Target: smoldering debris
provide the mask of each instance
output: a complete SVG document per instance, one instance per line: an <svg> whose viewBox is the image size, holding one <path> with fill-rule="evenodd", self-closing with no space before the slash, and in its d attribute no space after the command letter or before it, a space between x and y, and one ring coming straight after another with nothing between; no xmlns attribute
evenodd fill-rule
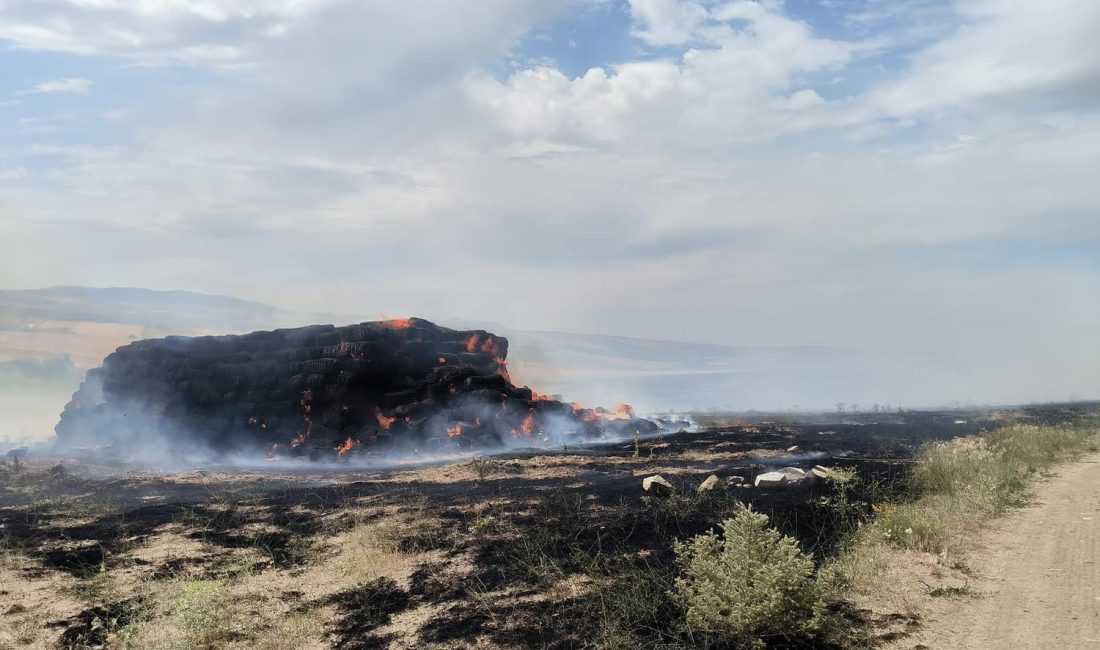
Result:
<svg viewBox="0 0 1100 650"><path fill-rule="evenodd" d="M182 337L142 340L119 348L86 376L55 427L60 451L93 447L131 458L223 458L238 454L253 459L351 459L405 452L437 454L522 446L566 444L570 441L652 435L662 430L658 424L635 416L629 406L589 409L513 385L506 367L508 340L483 330L452 330L420 318L359 323L342 327L320 325L231 336Z"/></svg>

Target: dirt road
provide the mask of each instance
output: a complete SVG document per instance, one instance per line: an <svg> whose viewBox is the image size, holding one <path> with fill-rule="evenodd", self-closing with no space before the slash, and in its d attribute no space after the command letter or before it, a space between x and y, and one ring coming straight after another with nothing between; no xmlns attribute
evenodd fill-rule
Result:
<svg viewBox="0 0 1100 650"><path fill-rule="evenodd" d="M1012 648L1019 649L1055 649L1100 648L1100 466L1100 455L1093 455L1059 468L1055 478L1036 484L1037 503L995 522L982 538L978 549L968 561L979 577L969 586L980 595L972 599L938 599L921 632L896 645L903 648L966 649Z"/></svg>

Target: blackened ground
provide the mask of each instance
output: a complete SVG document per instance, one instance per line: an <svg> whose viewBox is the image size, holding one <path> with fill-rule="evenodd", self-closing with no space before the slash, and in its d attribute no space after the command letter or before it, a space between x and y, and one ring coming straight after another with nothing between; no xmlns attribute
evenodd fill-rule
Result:
<svg viewBox="0 0 1100 650"><path fill-rule="evenodd" d="M620 443L519 451L459 463L410 466L370 472L337 471L225 473L198 471L166 475L126 473L73 461L0 467L0 546L6 558L0 596L28 603L41 623L38 639L65 643L97 642L114 628L153 618L171 610L141 604L149 585L185 579L221 581L247 593L251 617L262 622L234 633L247 648L247 634L277 626L292 612L316 615L318 644L345 648L483 645L564 648L604 645L681 647L688 644L667 594L673 577L671 543L714 527L746 501L820 559L827 556L873 502L899 487L915 450L926 441L970 434L1008 422L1057 423L1100 408L1095 404L984 411L905 413L712 421L709 430ZM702 496L694 489L708 475L749 480L770 467L817 465L855 469L859 488L839 493L832 487L758 489L732 486ZM396 519L387 535L388 556L414 562L390 574L369 577L330 567L358 531ZM678 488L671 497L653 498L641 492L641 477L660 472ZM118 584L111 591L100 588L105 576ZM827 639L806 639L807 646L826 646ZM170 553L153 553L171 539ZM29 621L27 613L14 612L9 618Z"/></svg>

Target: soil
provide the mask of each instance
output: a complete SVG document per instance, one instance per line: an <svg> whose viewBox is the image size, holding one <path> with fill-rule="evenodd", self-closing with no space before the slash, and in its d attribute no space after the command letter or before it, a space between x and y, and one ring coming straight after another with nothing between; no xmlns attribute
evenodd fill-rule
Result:
<svg viewBox="0 0 1100 650"><path fill-rule="evenodd" d="M977 549L967 561L977 575L968 588L978 596L962 603L952 599L938 599L924 616L925 622L917 632L889 647L893 648L947 648L958 649L1017 648L1021 650L1055 648L1064 650L1100 647L1100 455L1092 455L1060 468L1051 480L1037 483L1035 504L995 521L977 541Z"/></svg>

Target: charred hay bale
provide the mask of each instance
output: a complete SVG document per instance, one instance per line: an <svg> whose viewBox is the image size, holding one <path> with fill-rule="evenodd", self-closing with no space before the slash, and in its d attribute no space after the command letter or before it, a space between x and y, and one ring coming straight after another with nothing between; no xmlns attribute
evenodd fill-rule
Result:
<svg viewBox="0 0 1100 650"><path fill-rule="evenodd" d="M338 384L325 384L318 392L318 396L321 400L338 402L343 400L347 393L346 387Z"/></svg>
<svg viewBox="0 0 1100 650"><path fill-rule="evenodd" d="M480 374L489 374L497 372L499 368L498 360L494 357L485 353L461 352L457 354L459 365L467 366L478 369Z"/></svg>
<svg viewBox="0 0 1100 650"><path fill-rule="evenodd" d="M471 404L493 408L500 408L501 404L507 399L507 396L498 391L490 389L481 389L479 390L472 390L461 393L459 401L463 404Z"/></svg>
<svg viewBox="0 0 1100 650"><path fill-rule="evenodd" d="M331 404L319 410L313 418L314 422L326 427L338 430L346 424L346 417L348 414L348 410L345 405L339 404Z"/></svg>
<svg viewBox="0 0 1100 650"><path fill-rule="evenodd" d="M503 392L508 385L504 377L498 374L491 375L480 375L467 377L463 383L463 387L467 392L488 391Z"/></svg>
<svg viewBox="0 0 1100 650"><path fill-rule="evenodd" d="M289 401L270 401L258 403L256 407L256 416L264 418L293 415L297 415L301 409L300 405L294 403Z"/></svg>
<svg viewBox="0 0 1100 650"><path fill-rule="evenodd" d="M301 372L312 375L324 375L337 370L337 360L332 358L318 358L305 361L300 364L301 368Z"/></svg>
<svg viewBox="0 0 1100 650"><path fill-rule="evenodd" d="M407 417L414 421L423 419L440 410L440 404L431 398L427 398L415 402L402 404L394 409L394 414L403 418Z"/></svg>
<svg viewBox="0 0 1100 650"><path fill-rule="evenodd" d="M339 333L331 331L317 335L313 340L313 345L321 347L334 346L340 343L342 339Z"/></svg>
<svg viewBox="0 0 1100 650"><path fill-rule="evenodd" d="M329 443L318 431L361 432L372 445L424 436L447 443L447 429L460 420L465 423L462 444L516 428L531 414L572 413L570 408L555 402L533 401L530 389L514 387L502 373L508 342L483 330L456 331L416 318L337 327L320 325L231 336L173 337L136 341L110 354L99 369L91 371L66 407L56 428L60 441L119 438L114 431L128 427L139 436L144 429L183 439L197 439L222 448L259 441L287 446L307 430L313 445ZM148 420L142 427L131 426L135 412Z"/></svg>
<svg viewBox="0 0 1100 650"><path fill-rule="evenodd" d="M389 392L383 395L381 399L381 405L390 410L402 405L412 403L420 400L423 396L423 391L416 389L406 390Z"/></svg>
<svg viewBox="0 0 1100 650"><path fill-rule="evenodd" d="M422 373L440 365L441 353L437 344L431 341L410 341L401 347L400 361L411 371Z"/></svg>

